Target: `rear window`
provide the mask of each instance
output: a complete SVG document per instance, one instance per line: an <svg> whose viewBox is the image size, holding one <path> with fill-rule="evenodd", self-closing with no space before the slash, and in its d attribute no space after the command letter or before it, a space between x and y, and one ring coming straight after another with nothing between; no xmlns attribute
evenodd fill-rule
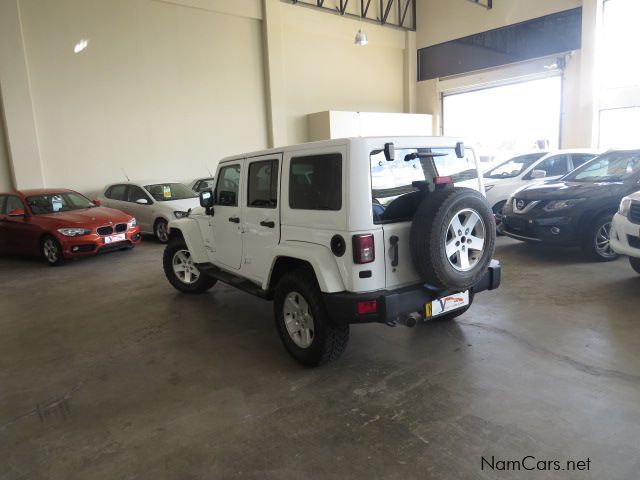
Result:
<svg viewBox="0 0 640 480"><path fill-rule="evenodd" d="M195 192L184 185L179 183L164 183L160 184L145 185L145 189L150 193L154 200L159 202L179 200L194 198L198 196Z"/></svg>
<svg viewBox="0 0 640 480"><path fill-rule="evenodd" d="M119 185L115 185L109 188L105 193L105 197L111 199L115 200L126 201L127 197L127 185L123 184Z"/></svg>
<svg viewBox="0 0 640 480"><path fill-rule="evenodd" d="M472 150L467 150L465 158L458 158L454 148L411 148L409 149L396 149L394 161L387 161L383 151L373 151L370 156L371 168L373 215L374 223L389 223L411 219L425 194L420 190L435 191L434 178L441 176L452 176L455 185L479 190L480 186L475 159Z"/></svg>
<svg viewBox="0 0 640 480"><path fill-rule="evenodd" d="M290 166L289 191L289 206L293 209L339 211L342 207L342 154L324 154L292 158Z"/></svg>

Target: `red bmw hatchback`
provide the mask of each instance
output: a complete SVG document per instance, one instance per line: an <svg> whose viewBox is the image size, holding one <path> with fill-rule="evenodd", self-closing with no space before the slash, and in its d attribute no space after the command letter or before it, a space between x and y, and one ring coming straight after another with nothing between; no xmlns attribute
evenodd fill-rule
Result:
<svg viewBox="0 0 640 480"><path fill-rule="evenodd" d="M11 253L19 253L44 257L50 265L58 265L66 259L91 255L116 250L131 248L141 240L140 231L135 218L118 210L101 207L79 193L71 190L61 189L40 189L0 193L0 251Z"/></svg>

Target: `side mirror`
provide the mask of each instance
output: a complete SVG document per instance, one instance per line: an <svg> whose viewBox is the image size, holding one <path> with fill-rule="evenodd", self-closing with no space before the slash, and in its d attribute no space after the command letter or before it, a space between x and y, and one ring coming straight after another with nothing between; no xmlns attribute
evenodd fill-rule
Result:
<svg viewBox="0 0 640 480"><path fill-rule="evenodd" d="M96 199L92 202L96 207L100 207L101 206L101 202L97 199Z"/></svg>
<svg viewBox="0 0 640 480"><path fill-rule="evenodd" d="M236 204L236 193L232 191L220 191L219 196L218 204L222 206L235 206Z"/></svg>
<svg viewBox="0 0 640 480"><path fill-rule="evenodd" d="M461 158L459 159L465 158L465 146L463 142L457 142L455 147L455 151L457 158Z"/></svg>
<svg viewBox="0 0 640 480"><path fill-rule="evenodd" d="M149 203L149 201L148 200L144 198L139 198L141 199L137 199L135 203L142 205L148 205Z"/></svg>
<svg viewBox="0 0 640 480"><path fill-rule="evenodd" d="M394 161L395 159L395 149L394 145L391 141L390 143L386 143L384 147L384 151L385 157L387 161Z"/></svg>
<svg viewBox="0 0 640 480"><path fill-rule="evenodd" d="M214 203L214 196L212 191L210 190L204 190L199 193L199 196L200 206L208 209L209 208L213 207Z"/></svg>
<svg viewBox="0 0 640 480"><path fill-rule="evenodd" d="M547 174L548 173L544 170L533 170L531 174L531 178L534 179L542 179L546 178Z"/></svg>
<svg viewBox="0 0 640 480"><path fill-rule="evenodd" d="M25 217L25 211L22 209L12 209L8 214L9 217Z"/></svg>

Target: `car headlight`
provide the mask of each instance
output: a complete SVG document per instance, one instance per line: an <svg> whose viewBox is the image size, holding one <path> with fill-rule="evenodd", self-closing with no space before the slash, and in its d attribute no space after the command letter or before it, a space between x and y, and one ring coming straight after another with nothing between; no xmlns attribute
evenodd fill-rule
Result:
<svg viewBox="0 0 640 480"><path fill-rule="evenodd" d="M80 236L87 235L91 233L91 230L83 228L61 228L57 230L59 231L58 232L65 236L74 237Z"/></svg>
<svg viewBox="0 0 640 480"><path fill-rule="evenodd" d="M137 222L136 218L132 218L128 223L128 228L132 228L136 226L137 226Z"/></svg>
<svg viewBox="0 0 640 480"><path fill-rule="evenodd" d="M549 202L543 209L549 212L560 210L572 207L581 202L585 200L584 198L580 199L557 200Z"/></svg>
<svg viewBox="0 0 640 480"><path fill-rule="evenodd" d="M485 191L487 192L494 188L495 185L491 184L493 185L485 185Z"/></svg>
<svg viewBox="0 0 640 480"><path fill-rule="evenodd" d="M188 212L182 211L174 211L174 216L179 219L182 218L184 218L188 216Z"/></svg>
<svg viewBox="0 0 640 480"><path fill-rule="evenodd" d="M628 217L628 214L631 206L632 200L628 197L624 197L621 202L618 213L624 217Z"/></svg>

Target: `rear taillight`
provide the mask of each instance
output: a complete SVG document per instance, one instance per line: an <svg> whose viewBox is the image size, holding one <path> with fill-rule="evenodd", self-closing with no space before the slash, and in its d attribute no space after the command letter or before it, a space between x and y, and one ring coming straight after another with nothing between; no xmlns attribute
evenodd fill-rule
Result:
<svg viewBox="0 0 640 480"><path fill-rule="evenodd" d="M364 264L373 262L375 259L375 255L374 234L365 234L363 235L353 235L353 256L355 264Z"/></svg>
<svg viewBox="0 0 640 480"><path fill-rule="evenodd" d="M357 303L357 311L358 315L364 315L377 313L378 304L377 306L377 300L369 300L365 301L361 301Z"/></svg>

